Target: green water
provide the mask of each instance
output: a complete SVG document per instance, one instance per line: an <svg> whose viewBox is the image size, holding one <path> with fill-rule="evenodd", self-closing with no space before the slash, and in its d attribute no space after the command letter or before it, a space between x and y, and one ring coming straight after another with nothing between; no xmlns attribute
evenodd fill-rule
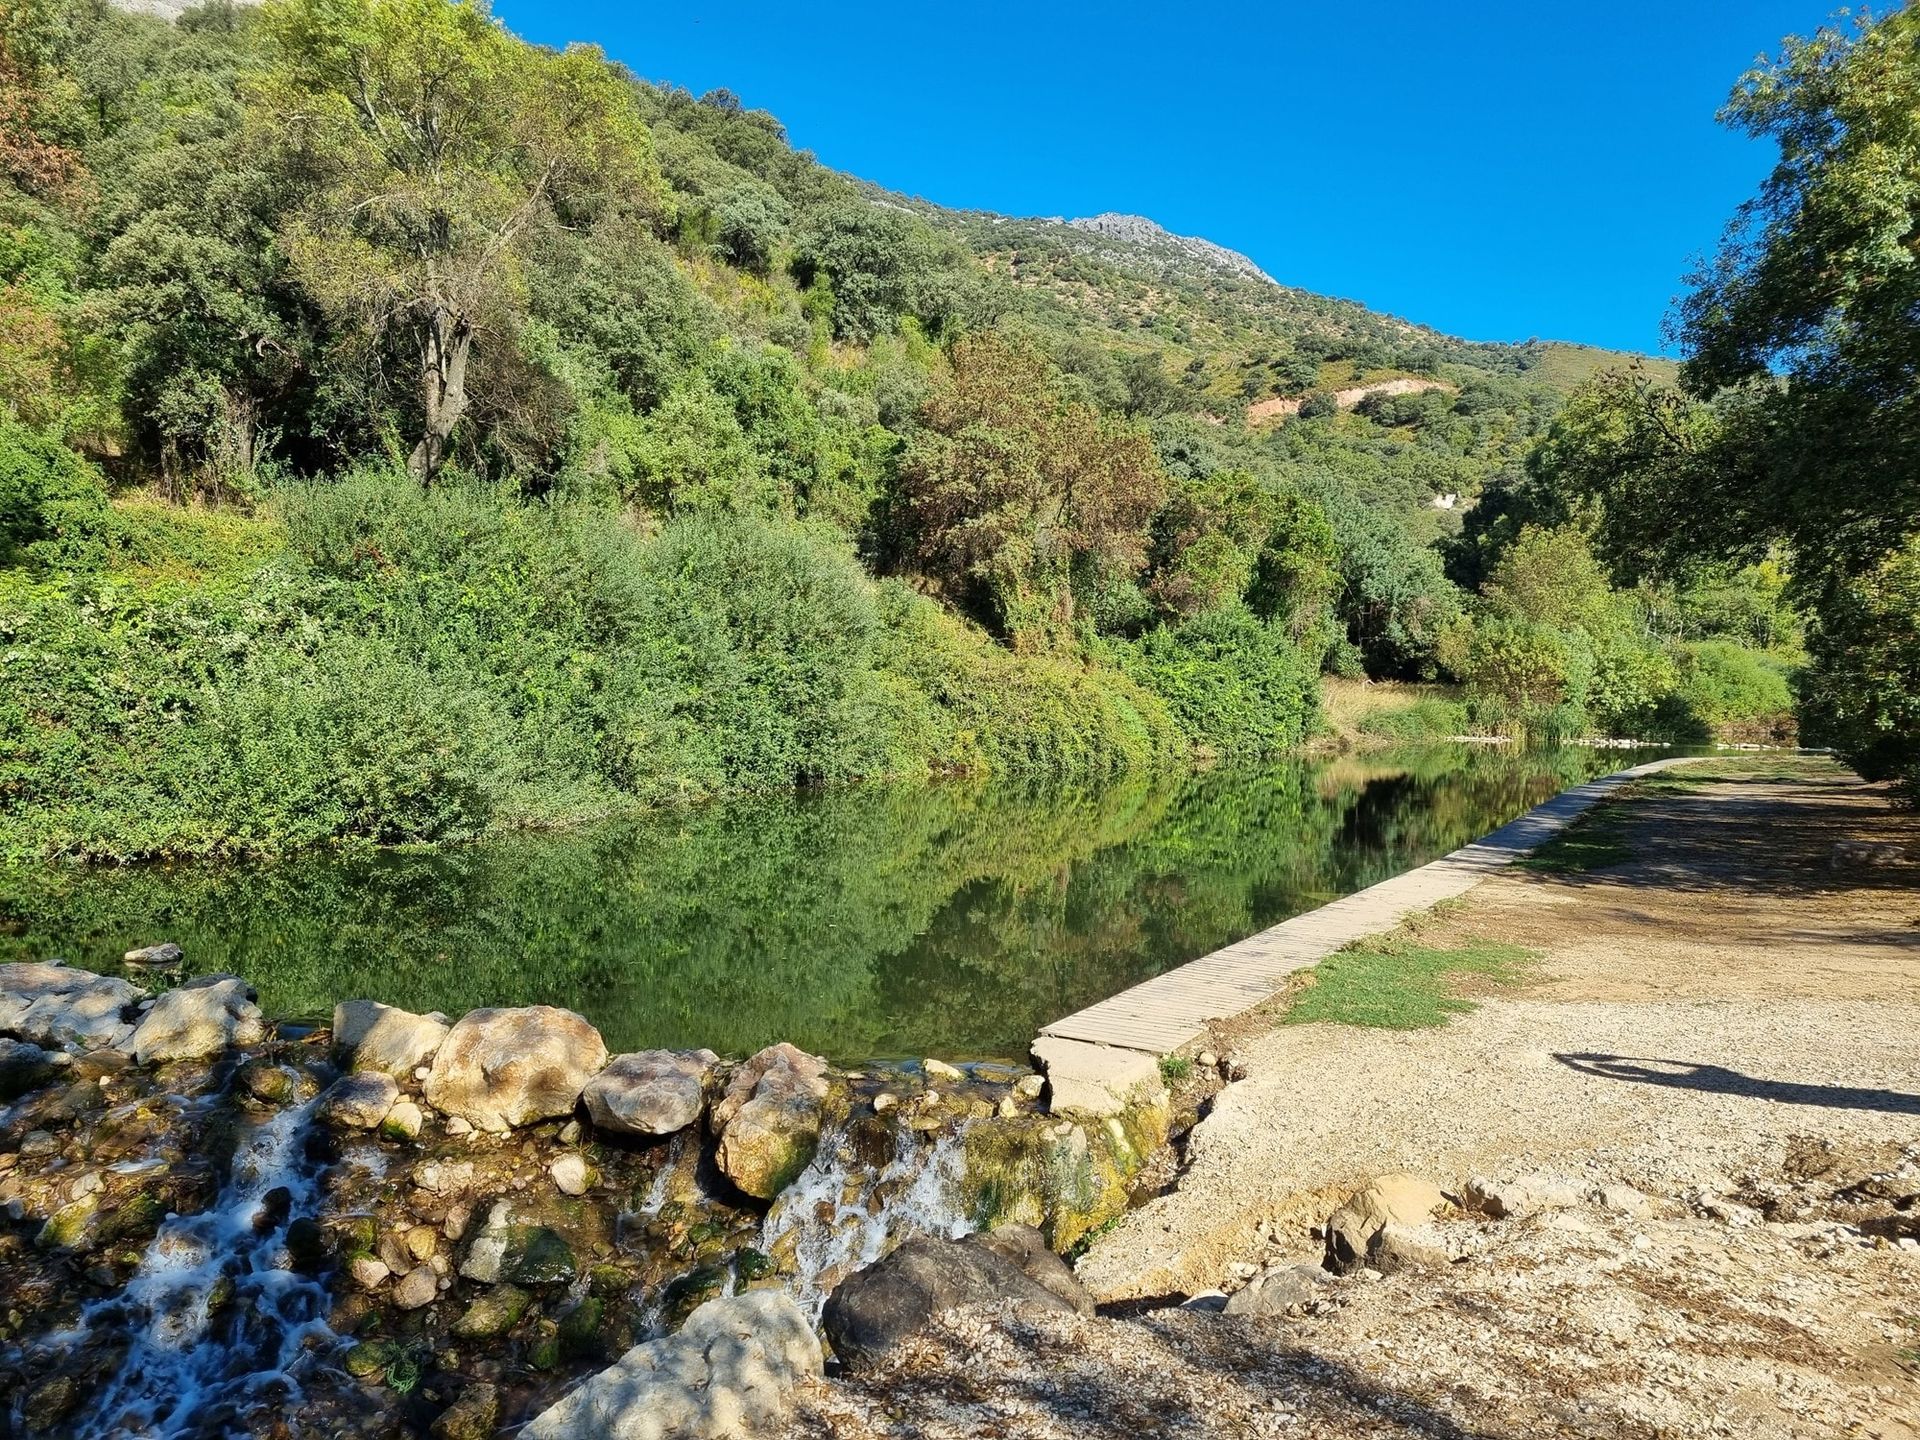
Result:
<svg viewBox="0 0 1920 1440"><path fill-rule="evenodd" d="M1020 1059L1039 1026L1251 932L1424 862L1501 824L1569 784L1634 763L1632 754L1447 747L1412 754L1283 764L1067 789L951 784L753 798L558 835L528 836L444 854L324 854L272 866L0 871L0 956L117 968L125 949L170 938L186 948L190 970L244 974L275 1017L322 1017L337 999L368 996L420 1011L550 1002L587 1014L614 1049L705 1046L740 1055L780 1038L847 1061L892 1056Z"/></svg>

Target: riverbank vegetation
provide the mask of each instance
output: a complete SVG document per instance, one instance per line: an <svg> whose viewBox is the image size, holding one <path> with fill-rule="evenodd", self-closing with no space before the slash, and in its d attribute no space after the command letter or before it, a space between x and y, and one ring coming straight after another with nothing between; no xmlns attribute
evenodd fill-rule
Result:
<svg viewBox="0 0 1920 1440"><path fill-rule="evenodd" d="M766 113L640 81L587 46L555 52L519 42L478 7L439 0L273 0L256 10L209 4L169 24L86 0L0 0L0 853L102 859L269 854L340 840L429 845L734 790L961 772L1101 774L1293 748L1320 726L1319 676L1457 681L1458 700L1418 722L1560 738L1593 730L1682 739L1787 727L1800 641L1792 547L1733 547L1706 565L1623 568L1586 465L1607 379L1562 415L1567 390L1605 358L1563 347L1477 345L1272 284L1236 257L1197 256L1152 231L963 215L890 196L819 166ZM1862 616L1898 602L1898 573L1848 591Z"/></svg>

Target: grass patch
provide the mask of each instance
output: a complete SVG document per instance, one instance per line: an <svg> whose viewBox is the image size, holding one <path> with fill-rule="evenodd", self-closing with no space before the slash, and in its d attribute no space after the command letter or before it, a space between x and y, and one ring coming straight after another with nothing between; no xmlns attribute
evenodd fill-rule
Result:
<svg viewBox="0 0 1920 1440"><path fill-rule="evenodd" d="M1191 1074L1192 1066L1191 1062L1187 1057L1174 1055L1161 1056L1159 1063L1159 1069L1162 1079L1169 1084L1185 1080Z"/></svg>
<svg viewBox="0 0 1920 1440"><path fill-rule="evenodd" d="M1462 976L1478 976L1497 984L1514 984L1539 953L1520 946L1486 941L1448 950L1425 946L1403 938L1388 937L1355 943L1322 961L1311 973L1311 983L1282 1019L1287 1025L1323 1022L1374 1028L1409 1029L1438 1027L1452 1016L1474 1010L1474 1002L1455 993L1454 982Z"/></svg>
<svg viewBox="0 0 1920 1440"><path fill-rule="evenodd" d="M1615 802L1608 802L1593 809L1530 854L1515 862L1518 868L1544 874L1568 874L1581 873L1620 863L1632 858L1633 852L1621 833L1619 816L1611 811Z"/></svg>

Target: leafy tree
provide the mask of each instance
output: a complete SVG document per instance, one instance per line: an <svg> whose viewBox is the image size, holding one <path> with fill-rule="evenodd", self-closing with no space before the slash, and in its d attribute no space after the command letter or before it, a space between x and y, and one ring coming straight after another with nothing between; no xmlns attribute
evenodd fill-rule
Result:
<svg viewBox="0 0 1920 1440"><path fill-rule="evenodd" d="M477 337L487 332L504 341L525 311L525 257L541 229L562 219L579 222L619 204L660 205L659 177L626 81L592 48L554 54L517 43L478 4L425 0L275 0L263 12L272 42L272 65L253 91L257 122L312 183L307 201L289 217L282 236L300 281L329 313L358 330L376 353L391 345L406 358L418 408L409 471L426 483L439 472L468 403L468 368Z"/></svg>
<svg viewBox="0 0 1920 1440"><path fill-rule="evenodd" d="M899 479L917 564L959 596L980 589L998 625L1022 649L1058 644L1074 625L1072 572L1081 563L1131 576L1146 559L1145 525L1162 501L1166 481L1148 435L1066 396L1058 373L1041 355L987 332L955 343L950 368L922 408L922 431L909 443Z"/></svg>

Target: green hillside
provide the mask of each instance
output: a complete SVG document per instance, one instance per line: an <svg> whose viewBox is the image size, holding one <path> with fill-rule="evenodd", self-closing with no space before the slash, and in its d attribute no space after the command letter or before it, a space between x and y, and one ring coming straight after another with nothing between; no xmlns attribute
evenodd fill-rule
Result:
<svg viewBox="0 0 1920 1440"><path fill-rule="evenodd" d="M256 10L207 4L170 23L87 0L0 0L0 399L0 854L100 857L268 853L319 842L433 843L743 788L985 771L1085 774L1290 748L1314 731L1320 672L1462 679L1485 726L1697 730L1677 650L1730 624L1670 595L1615 596L1556 535L1572 521L1527 470L1591 351L1476 344L1272 282L1243 258L1126 216L1063 223L950 212L881 192L794 150L774 116L638 81L592 49L541 50L449 0L273 0ZM1557 566L1545 609L1505 567Z"/></svg>

